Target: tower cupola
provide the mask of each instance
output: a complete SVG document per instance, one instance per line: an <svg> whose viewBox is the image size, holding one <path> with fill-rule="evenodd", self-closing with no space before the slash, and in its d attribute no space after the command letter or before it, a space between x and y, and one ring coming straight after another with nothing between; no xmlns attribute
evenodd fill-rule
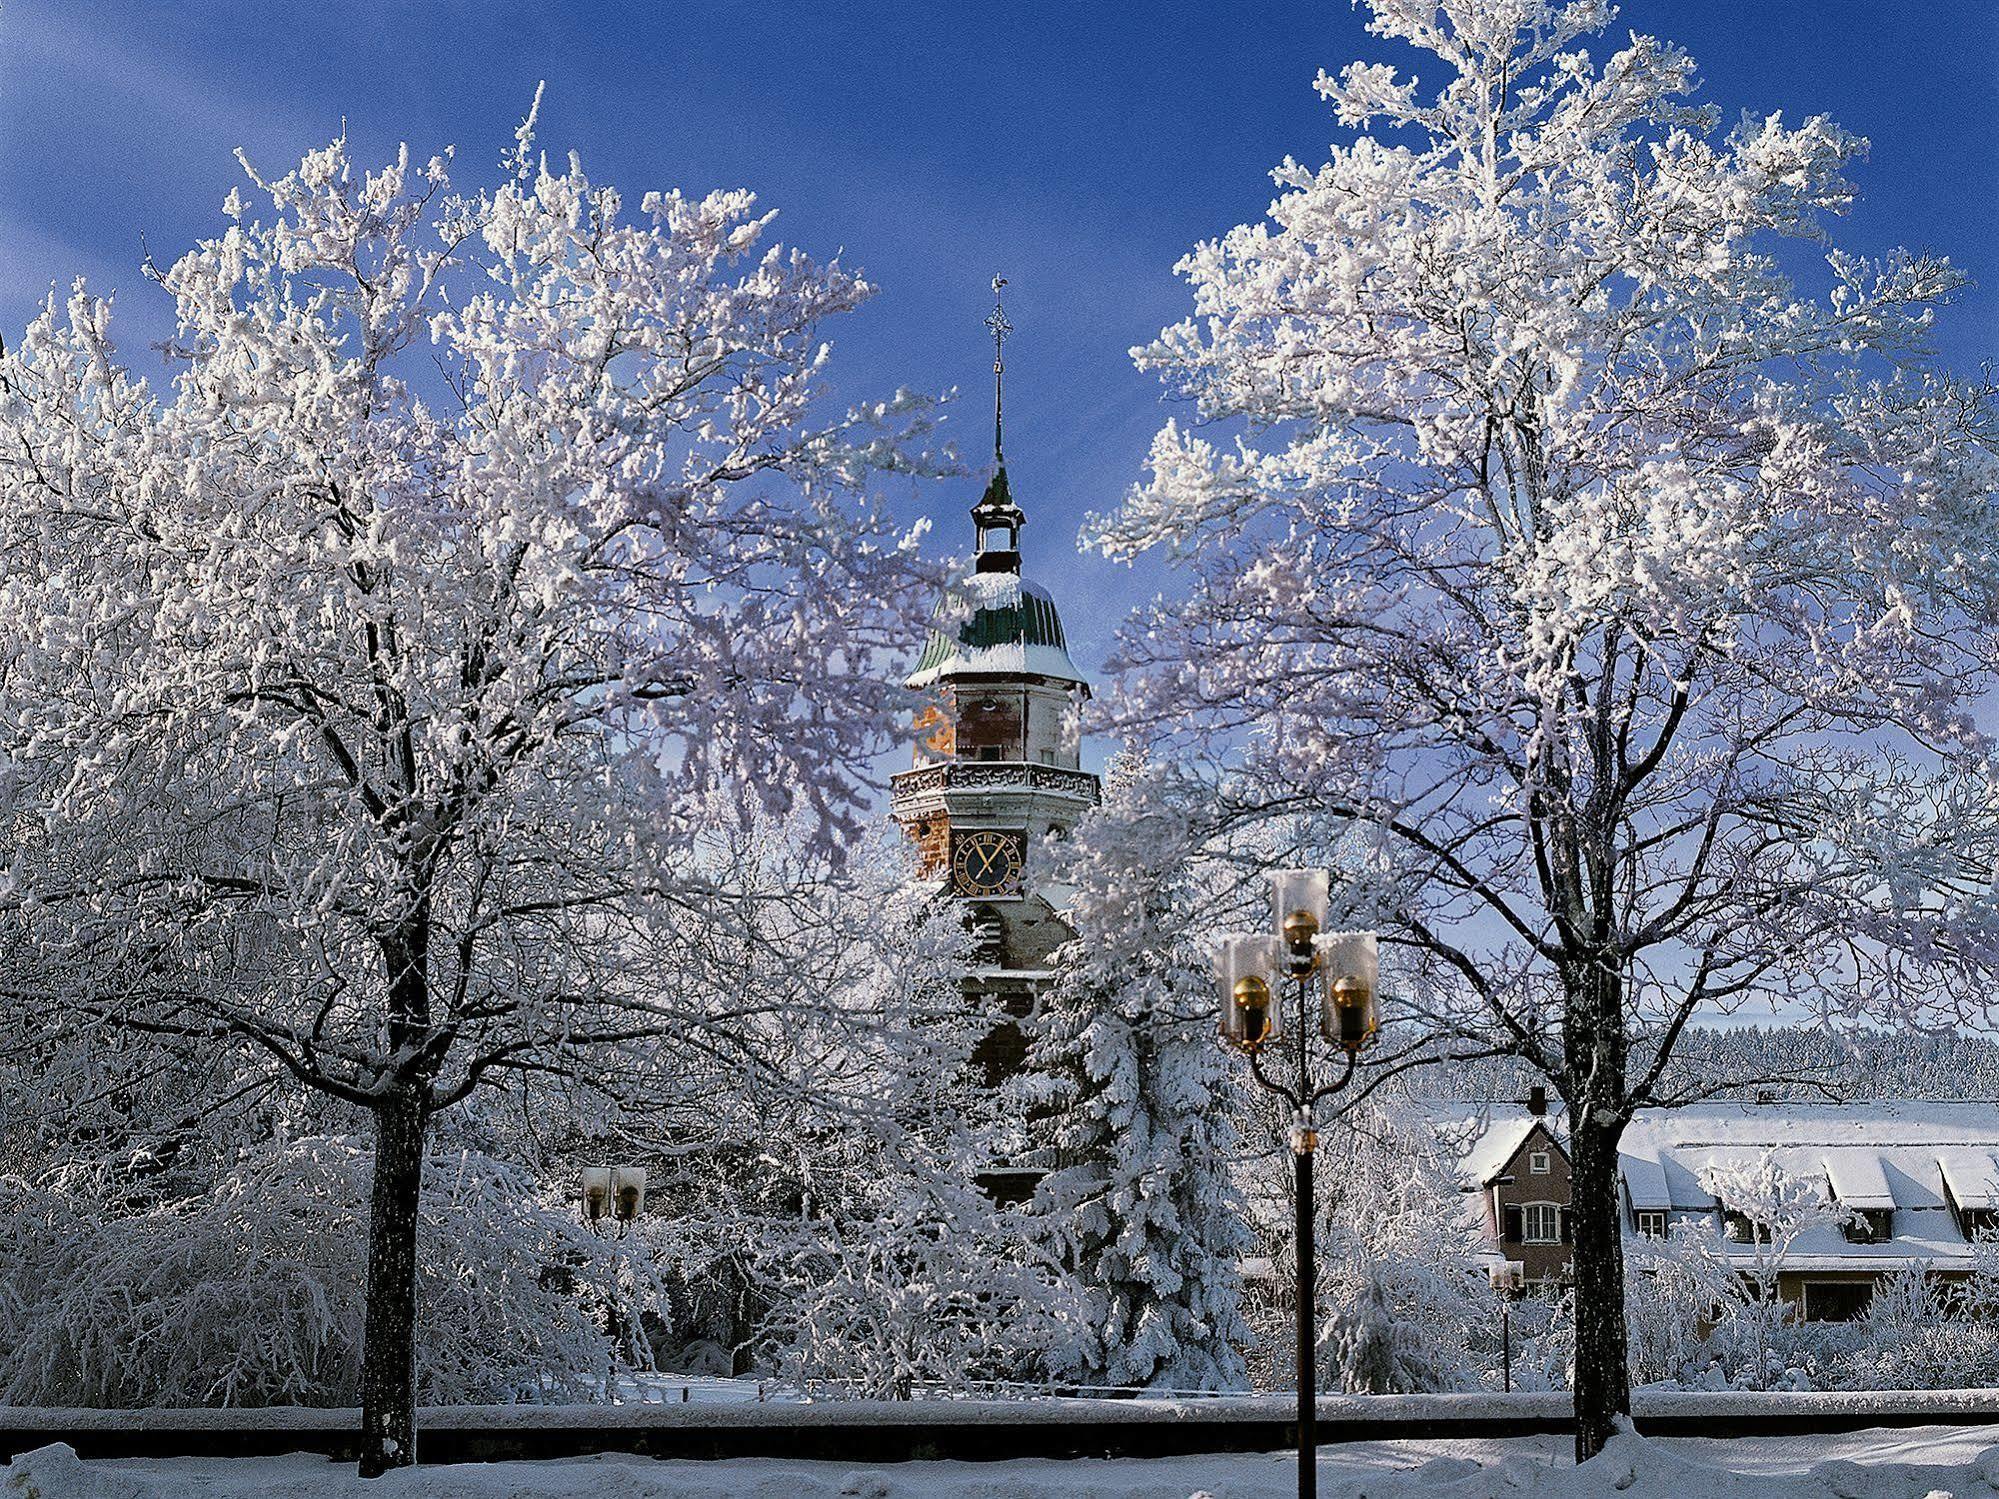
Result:
<svg viewBox="0 0 1999 1499"><path fill-rule="evenodd" d="M1003 461L999 461L992 479L971 514L976 530L976 571L980 573L1019 573L1020 567L1019 532L1025 521L1024 513L1013 499Z"/></svg>

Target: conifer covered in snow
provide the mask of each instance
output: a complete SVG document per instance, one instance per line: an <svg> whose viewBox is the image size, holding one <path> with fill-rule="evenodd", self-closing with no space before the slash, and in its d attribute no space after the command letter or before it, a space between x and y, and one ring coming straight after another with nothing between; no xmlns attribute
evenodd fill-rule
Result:
<svg viewBox="0 0 1999 1499"><path fill-rule="evenodd" d="M1322 1138L1328 1186L1319 1204L1318 1230L1321 1379L1328 1388L1356 1393L1406 1393L1477 1388L1480 1381L1471 1344L1498 1321L1496 1296L1481 1265L1481 1240L1459 1185L1459 1143L1432 1120L1384 1098L1335 1120Z"/></svg>
<svg viewBox="0 0 1999 1499"><path fill-rule="evenodd" d="M1759 993L1871 1018L1916 1004L1975 1011L1991 992L1999 818L1973 707L1992 686L1999 547L1991 392L1933 367L1925 330L1962 278L1932 255L1799 257L1855 195L1846 175L1864 144L1826 120L1752 116L1730 129L1696 101L1692 59L1644 34L1592 49L1614 14L1603 0L1370 0L1371 30L1420 54L1415 74L1359 62L1317 83L1349 139L1320 167L1284 162L1270 218L1198 246L1183 262L1196 313L1135 354L1191 405L1199 429L1171 421L1154 440L1148 480L1087 533L1109 556L1170 555L1187 580L1123 635L1108 726L1171 745L1161 759L1213 767L1222 825L1313 816L1373 881L1372 920L1401 948L1427 1025L1521 1054L1566 1100L1573 1166L1579 1456L1598 1450L1628 1398L1616 1145L1635 1108L1699 1095L1710 1080L1664 1077L1676 1037L1697 1011Z"/></svg>
<svg viewBox="0 0 1999 1499"><path fill-rule="evenodd" d="M1080 823L1054 854L1055 879L1074 888L1066 913L1075 935L1056 956L1057 977L1032 1017L1023 1100L1038 1120L1039 1155L1052 1167L1036 1189L1032 1211L1038 1234L1070 1271L1085 1301L1078 1333L1061 1373L1088 1383L1192 1389L1237 1389L1246 1383L1239 1260L1251 1242L1229 1166L1234 1150L1232 1060L1216 1040L1212 983L1201 939L1216 916L1215 887L1227 883L1213 862L1203 863L1199 826L1140 764L1127 760L1112 773L1104 807Z"/></svg>

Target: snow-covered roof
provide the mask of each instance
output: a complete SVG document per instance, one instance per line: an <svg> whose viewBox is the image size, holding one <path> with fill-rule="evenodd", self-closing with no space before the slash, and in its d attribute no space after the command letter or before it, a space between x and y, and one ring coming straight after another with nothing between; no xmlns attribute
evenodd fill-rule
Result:
<svg viewBox="0 0 1999 1499"><path fill-rule="evenodd" d="M1530 1114L1494 1118L1477 1137L1464 1157L1461 1168L1465 1180L1477 1186L1489 1185L1515 1156L1536 1128L1548 1125L1547 1117Z"/></svg>
<svg viewBox="0 0 1999 1499"><path fill-rule="evenodd" d="M1656 1158L1629 1156L1620 1159L1626 1190L1634 1210L1671 1210L1672 1203L1663 1166Z"/></svg>
<svg viewBox="0 0 1999 1499"><path fill-rule="evenodd" d="M1942 1178L1959 1207L1963 1209L1999 1210L1999 1160L1992 1151L1959 1146L1946 1146L1938 1150L1938 1163Z"/></svg>
<svg viewBox="0 0 1999 1499"><path fill-rule="evenodd" d="M1988 1103L1883 1102L1840 1104L1706 1104L1683 1109L1642 1111L1627 1128L1620 1147L1627 1183L1635 1161L1655 1161L1666 1180L1671 1207L1683 1210L1712 1210L1714 1198L1699 1183L1709 1167L1752 1162L1768 1151L1791 1178L1829 1180L1838 1198L1848 1206L1918 1210L1944 1207L1939 1157L1946 1151L1999 1151L1999 1109Z"/></svg>
<svg viewBox="0 0 1999 1499"><path fill-rule="evenodd" d="M1894 1210L1896 1203L1881 1160L1870 1148L1827 1151L1823 1158L1826 1177L1835 1200L1846 1207L1863 1210Z"/></svg>
<svg viewBox="0 0 1999 1499"><path fill-rule="evenodd" d="M1890 1238L1877 1243L1853 1243L1836 1225L1813 1229L1800 1236L1785 1257L1785 1267L1796 1271L1881 1270L1891 1265L1917 1263L1957 1270L1969 1263L1969 1248L1944 1197L1945 1170L1953 1168L1974 1201L1951 1189L1960 1207L1999 1202L1999 1109L1988 1103L1878 1101L1843 1104L1709 1104L1671 1111L1643 1111L1628 1128L1621 1146L1620 1168L1628 1188L1663 1177L1668 1210L1688 1214L1711 1214L1717 1204L1700 1180L1710 1167L1752 1162L1768 1152L1788 1177L1822 1182L1844 1207L1892 1212Z"/></svg>
<svg viewBox="0 0 1999 1499"><path fill-rule="evenodd" d="M984 572L962 578L955 598L947 600L914 673L907 680L907 685L918 688L962 675L1027 674L1082 685L1086 682L1069 655L1059 613L1048 591L1013 572Z"/></svg>

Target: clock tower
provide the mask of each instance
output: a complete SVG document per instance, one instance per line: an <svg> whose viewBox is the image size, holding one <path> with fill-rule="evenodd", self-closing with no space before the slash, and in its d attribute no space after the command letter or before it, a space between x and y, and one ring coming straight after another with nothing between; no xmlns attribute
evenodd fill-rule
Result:
<svg viewBox="0 0 1999 1499"><path fill-rule="evenodd" d="M1060 615L1050 593L1021 574L1020 533L1026 518L1012 495L1001 445L1002 340L1011 329L996 298L1005 280L995 277L996 306L987 323L995 342L995 444L992 477L971 513L976 543L974 569L945 604L909 685L927 690L932 701L918 721L913 768L891 778L891 814L917 848L920 871L965 904L979 943L967 984L988 1000L999 1023L979 1055L990 1081L997 1082L1020 1065L1024 1044L1016 1020L1030 1012L1037 990L1051 977L1050 955L1070 934L1061 918L1059 892L1029 881L1030 848L1048 833L1064 831L1100 800L1099 779L1081 768L1078 719L1090 688L1068 654Z"/></svg>

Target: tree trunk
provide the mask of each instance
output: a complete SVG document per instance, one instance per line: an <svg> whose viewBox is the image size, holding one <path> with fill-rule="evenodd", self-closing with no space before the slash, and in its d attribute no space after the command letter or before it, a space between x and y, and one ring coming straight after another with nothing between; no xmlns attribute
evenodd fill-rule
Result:
<svg viewBox="0 0 1999 1499"><path fill-rule="evenodd" d="M1572 1120L1571 1203L1574 1302L1576 1333L1573 1391L1576 1425L1575 1456L1580 1463L1599 1452L1613 1433L1617 1416L1630 1414L1630 1400L1621 1213L1616 1151L1623 1124L1606 1126L1584 1117Z"/></svg>
<svg viewBox="0 0 1999 1499"><path fill-rule="evenodd" d="M373 1173L361 1391L363 1436L358 1473L368 1479L416 1462L415 1404L416 1270L418 1218L426 1120L422 1088L406 1083L391 1093L375 1111L376 1153Z"/></svg>

